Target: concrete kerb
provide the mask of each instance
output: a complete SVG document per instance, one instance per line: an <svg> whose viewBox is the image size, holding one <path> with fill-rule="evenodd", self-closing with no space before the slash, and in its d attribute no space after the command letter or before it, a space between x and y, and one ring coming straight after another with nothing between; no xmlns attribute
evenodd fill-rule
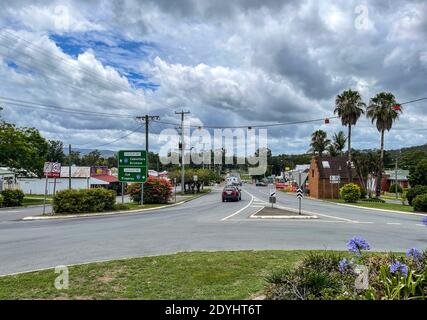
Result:
<svg viewBox="0 0 427 320"><path fill-rule="evenodd" d="M123 214L136 214L143 213L147 211L151 211L168 208L180 205L190 201L194 200L210 193L210 192L201 194L191 198L192 199L186 199L176 203L170 204L152 208L127 210L123 211L114 211L108 212L92 213L82 214L64 215L40 216L30 216L22 218L21 220L24 221L47 220L80 218L91 217L107 216Z"/></svg>
<svg viewBox="0 0 427 320"><path fill-rule="evenodd" d="M420 213L414 212L409 212L393 210L386 209L374 208L360 206L347 204L334 202L326 200L318 199L310 197L306 197L311 200L323 202L340 206L355 208L369 210L377 211L379 212L392 213L409 215L418 216L423 216L423 217L427 216L427 214Z"/></svg>

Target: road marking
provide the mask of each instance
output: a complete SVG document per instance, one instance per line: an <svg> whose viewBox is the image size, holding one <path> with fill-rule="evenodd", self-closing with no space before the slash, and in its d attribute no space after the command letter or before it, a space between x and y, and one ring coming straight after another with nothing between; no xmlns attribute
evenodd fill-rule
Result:
<svg viewBox="0 0 427 320"><path fill-rule="evenodd" d="M426 225L420 224L416 224L416 226L426 227L424 226Z"/></svg>
<svg viewBox="0 0 427 320"><path fill-rule="evenodd" d="M401 223L388 222L385 224L390 225L401 225Z"/></svg>
<svg viewBox="0 0 427 320"><path fill-rule="evenodd" d="M230 215L221 219L221 221L224 221L238 214L246 209L250 206L251 206L254 200L253 194L252 196L249 192L248 192L244 190L242 190L248 193L251 197L251 199L249 203L244 207L242 208Z"/></svg>

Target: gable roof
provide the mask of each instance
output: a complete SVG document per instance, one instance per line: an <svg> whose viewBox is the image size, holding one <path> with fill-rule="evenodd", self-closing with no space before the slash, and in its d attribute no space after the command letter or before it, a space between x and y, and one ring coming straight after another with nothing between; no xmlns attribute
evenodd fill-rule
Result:
<svg viewBox="0 0 427 320"><path fill-rule="evenodd" d="M345 156L339 156L335 157L327 156L317 156L313 158L316 162L319 173L320 178L328 179L332 175L339 175L343 179L349 179L349 171L347 167L347 162L348 158ZM353 169L353 177L355 177L354 167Z"/></svg>

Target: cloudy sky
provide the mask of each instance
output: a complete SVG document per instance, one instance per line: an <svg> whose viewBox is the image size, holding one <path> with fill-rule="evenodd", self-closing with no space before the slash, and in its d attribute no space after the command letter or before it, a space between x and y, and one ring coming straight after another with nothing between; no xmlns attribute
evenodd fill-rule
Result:
<svg viewBox="0 0 427 320"><path fill-rule="evenodd" d="M348 88L359 90L365 101L380 91L391 91L400 102L427 97L427 2L422 0L332 1L227 0L206 1L196 0L53 1L0 0L0 104L4 109L1 114L3 118L20 126L35 126L49 139L58 139L82 148L118 149L140 147L145 136L132 116L148 114L159 115L164 123L152 123L151 147L158 149L157 134L180 120L174 111L189 110L192 124L211 126L231 126L282 123L332 117L335 95ZM280 126L268 130L269 146L275 154L306 152L309 147L309 136L315 129L323 129L330 135L342 128L338 120L332 119L328 125L321 121L305 124ZM403 115L386 137L386 149L427 143L427 100L405 106ZM362 119L354 130L353 146L357 148L375 148L379 146L379 134L367 119Z"/></svg>

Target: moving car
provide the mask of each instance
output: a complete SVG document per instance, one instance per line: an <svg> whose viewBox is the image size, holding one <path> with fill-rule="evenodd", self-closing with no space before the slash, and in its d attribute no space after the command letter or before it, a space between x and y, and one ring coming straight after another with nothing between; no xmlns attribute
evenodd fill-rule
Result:
<svg viewBox="0 0 427 320"><path fill-rule="evenodd" d="M232 186L227 186L223 189L222 196L222 202L228 201L229 200L233 201L237 201L241 200L241 192L238 187Z"/></svg>
<svg viewBox="0 0 427 320"><path fill-rule="evenodd" d="M256 186L268 186L268 184L267 183L262 181L258 181L257 183L256 181Z"/></svg>

